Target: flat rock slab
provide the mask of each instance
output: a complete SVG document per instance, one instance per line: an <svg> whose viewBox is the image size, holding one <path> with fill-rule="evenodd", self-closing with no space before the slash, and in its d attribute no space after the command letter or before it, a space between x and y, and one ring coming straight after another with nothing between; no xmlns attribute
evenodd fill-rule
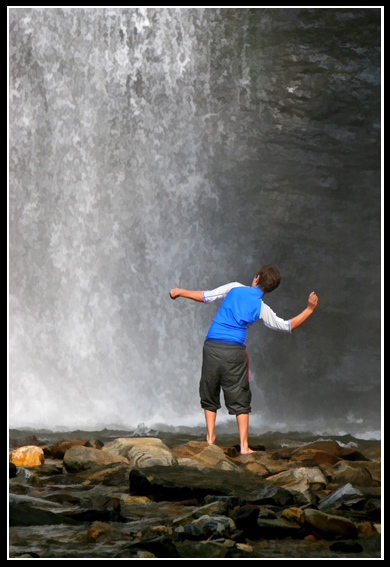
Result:
<svg viewBox="0 0 390 567"><path fill-rule="evenodd" d="M237 496L244 501L251 502L258 492L259 488L264 487L264 483L259 482L253 475L235 471L217 470L177 466L165 467L160 465L143 470L134 469L130 471L129 480L130 495L145 496L156 501L180 501L194 499L201 501L209 495L222 496Z"/></svg>

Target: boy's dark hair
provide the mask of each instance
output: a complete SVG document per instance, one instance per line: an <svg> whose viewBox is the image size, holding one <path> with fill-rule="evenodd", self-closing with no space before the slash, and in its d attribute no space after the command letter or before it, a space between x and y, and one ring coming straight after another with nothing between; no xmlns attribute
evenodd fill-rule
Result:
<svg viewBox="0 0 390 567"><path fill-rule="evenodd" d="M270 293L279 286L281 280L281 276L279 270L275 266L271 265L264 266L257 272L256 277L259 276L259 280L257 286L265 293Z"/></svg>

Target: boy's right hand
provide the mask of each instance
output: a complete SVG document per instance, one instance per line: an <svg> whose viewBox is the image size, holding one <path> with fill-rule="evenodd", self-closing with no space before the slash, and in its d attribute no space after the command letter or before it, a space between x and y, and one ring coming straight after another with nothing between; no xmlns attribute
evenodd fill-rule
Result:
<svg viewBox="0 0 390 567"><path fill-rule="evenodd" d="M180 296L180 290L179 288L175 288L170 290L170 297L173 299L175 299Z"/></svg>
<svg viewBox="0 0 390 567"><path fill-rule="evenodd" d="M311 293L308 300L308 308L312 310L313 312L316 307L318 302L318 298L315 292L311 292Z"/></svg>

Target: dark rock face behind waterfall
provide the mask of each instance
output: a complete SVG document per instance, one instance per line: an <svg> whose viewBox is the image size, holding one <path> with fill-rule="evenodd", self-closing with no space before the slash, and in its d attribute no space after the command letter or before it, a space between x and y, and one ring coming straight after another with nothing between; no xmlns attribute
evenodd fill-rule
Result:
<svg viewBox="0 0 390 567"><path fill-rule="evenodd" d="M169 300L169 288L210 289L234 280L249 285L260 264L276 263L282 272L282 284L266 301L280 317L289 318L302 310L312 289L319 295L319 307L313 317L292 336L276 334L263 327L251 328L248 335L253 423L270 430L283 428L368 434L380 429L380 275L381 11L377 9L137 9L11 8L9 12L10 63L10 181L9 185L10 297L10 424L15 427L127 427L143 422L193 425L200 417L198 386L202 342L216 307Z"/></svg>

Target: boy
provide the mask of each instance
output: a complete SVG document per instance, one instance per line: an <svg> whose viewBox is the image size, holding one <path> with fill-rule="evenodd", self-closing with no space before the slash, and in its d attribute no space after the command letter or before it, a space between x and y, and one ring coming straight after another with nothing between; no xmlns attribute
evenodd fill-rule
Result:
<svg viewBox="0 0 390 567"><path fill-rule="evenodd" d="M224 299L211 324L204 343L202 370L199 389L201 406L204 410L207 430L207 440L209 444L215 444L215 429L216 413L220 406L220 389L224 392L225 404L230 414L236 416L240 440L241 454L253 453L248 444L248 430L251 395L249 383L249 368L245 345L247 328L259 318L267 327L285 332L290 332L302 324L313 312L317 305L318 299L314 291L310 294L307 307L301 313L289 320L280 319L262 300L265 293L270 293L279 286L281 278L279 270L270 264L259 269L250 288L237 282L230 283L210 291L191 291L178 288L171 289L170 294L171 299L182 297L205 303L209 303L218 299Z"/></svg>

